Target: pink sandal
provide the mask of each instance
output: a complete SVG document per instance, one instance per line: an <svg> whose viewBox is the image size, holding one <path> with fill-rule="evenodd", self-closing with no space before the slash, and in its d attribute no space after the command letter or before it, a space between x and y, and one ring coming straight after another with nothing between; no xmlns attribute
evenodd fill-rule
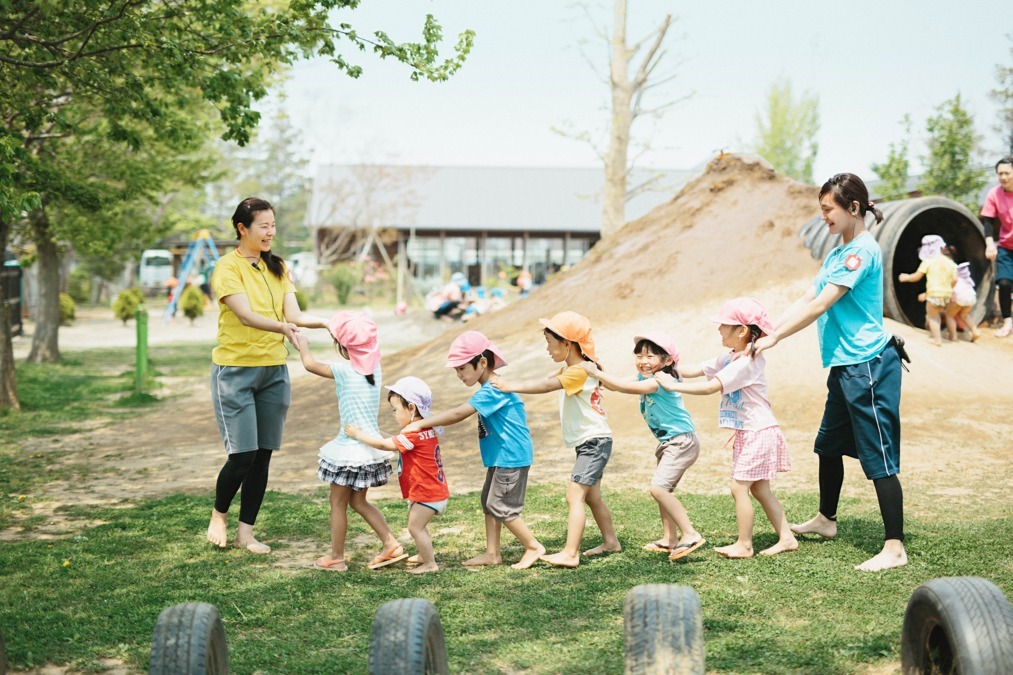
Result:
<svg viewBox="0 0 1013 675"><path fill-rule="evenodd" d="M387 552L382 552L373 558L368 565L368 569L377 569L394 563L409 557L408 554L404 553L403 547L399 544L394 548Z"/></svg>

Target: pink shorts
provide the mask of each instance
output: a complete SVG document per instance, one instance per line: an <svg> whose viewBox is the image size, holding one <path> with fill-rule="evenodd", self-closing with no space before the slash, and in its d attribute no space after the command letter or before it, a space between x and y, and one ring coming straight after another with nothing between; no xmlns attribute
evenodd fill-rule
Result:
<svg viewBox="0 0 1013 675"><path fill-rule="evenodd" d="M791 470L786 439L778 425L758 430L736 430L733 445L733 462L732 479L742 481L772 480L778 472Z"/></svg>

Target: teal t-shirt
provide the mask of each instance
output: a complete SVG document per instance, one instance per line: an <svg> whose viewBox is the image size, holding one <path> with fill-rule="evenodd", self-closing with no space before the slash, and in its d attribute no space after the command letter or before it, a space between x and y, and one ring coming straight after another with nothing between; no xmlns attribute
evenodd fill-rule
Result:
<svg viewBox="0 0 1013 675"><path fill-rule="evenodd" d="M530 466L533 462L533 445L526 419L526 412L522 401L516 393L503 393L487 382L468 400L468 404L476 410L479 418L478 429L481 456L485 467L517 468Z"/></svg>
<svg viewBox="0 0 1013 675"><path fill-rule="evenodd" d="M677 392L670 392L659 386L655 393L640 395L640 410L650 430L659 441L666 441L678 435L695 432L695 427L688 411L684 406L682 395ZM639 372L637 376L638 382L647 379Z"/></svg>
<svg viewBox="0 0 1013 675"><path fill-rule="evenodd" d="M827 256L813 283L817 296L829 282L850 289L826 312L818 318L817 323L823 367L827 367L865 363L883 351L890 339L883 326L883 274L881 249L872 234L866 230L850 242L834 248Z"/></svg>

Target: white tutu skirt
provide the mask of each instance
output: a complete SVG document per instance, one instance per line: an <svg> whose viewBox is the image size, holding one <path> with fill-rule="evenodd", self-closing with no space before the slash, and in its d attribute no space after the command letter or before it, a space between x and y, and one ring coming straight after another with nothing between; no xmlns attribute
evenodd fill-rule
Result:
<svg viewBox="0 0 1013 675"><path fill-rule="evenodd" d="M395 453L376 449L352 439L338 437L330 441L319 449L319 458L326 460L329 464L339 467L359 467L389 461L395 457Z"/></svg>

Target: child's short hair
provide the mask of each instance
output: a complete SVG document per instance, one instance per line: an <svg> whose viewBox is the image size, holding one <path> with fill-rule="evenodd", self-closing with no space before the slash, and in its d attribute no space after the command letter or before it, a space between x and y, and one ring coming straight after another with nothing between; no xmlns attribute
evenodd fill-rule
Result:
<svg viewBox="0 0 1013 675"><path fill-rule="evenodd" d="M658 356L667 356L671 358L671 354L651 340L643 338L636 342L633 354L637 355L645 349L651 354ZM661 368L661 371L673 376L680 382L682 378L677 369L674 361Z"/></svg>
<svg viewBox="0 0 1013 675"><path fill-rule="evenodd" d="M408 401L405 397L398 393L390 389L387 396L387 400L389 403L391 399L394 398L400 401L402 407L406 410L411 410L412 405L416 408L416 412L418 412L418 406L414 403Z"/></svg>
<svg viewBox="0 0 1013 675"><path fill-rule="evenodd" d="M495 360L495 355L491 350L487 349L474 357L468 362L473 368L477 368L478 364L481 359L485 358L487 362L487 367L494 370Z"/></svg>

